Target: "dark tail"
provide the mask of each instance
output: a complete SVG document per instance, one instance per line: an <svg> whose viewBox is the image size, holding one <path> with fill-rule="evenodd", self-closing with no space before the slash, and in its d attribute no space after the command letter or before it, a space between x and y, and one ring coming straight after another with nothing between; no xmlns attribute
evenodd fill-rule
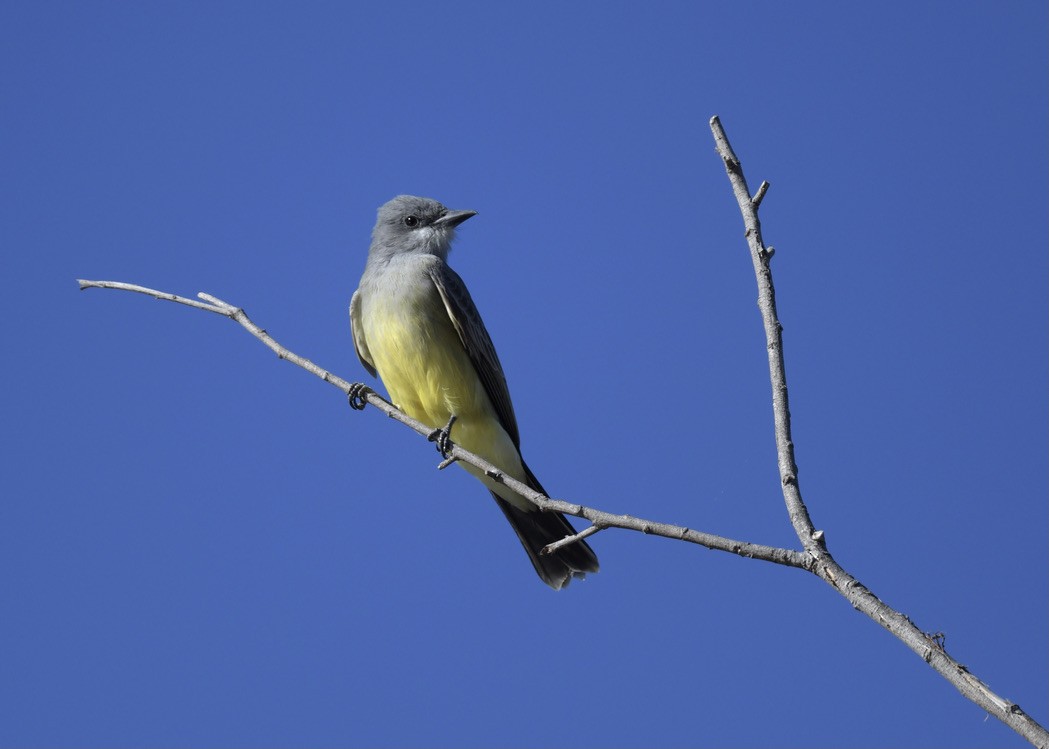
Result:
<svg viewBox="0 0 1049 749"><path fill-rule="evenodd" d="M554 512L524 511L507 502L496 494L491 494L510 523L526 551L537 573L544 582L554 589L560 589L568 584L573 577L582 579L588 573L598 573L599 565L595 552L583 541L577 541L546 555L541 555L540 551L549 544L577 532L562 514ZM525 466L529 486L539 492L546 493L529 469Z"/></svg>

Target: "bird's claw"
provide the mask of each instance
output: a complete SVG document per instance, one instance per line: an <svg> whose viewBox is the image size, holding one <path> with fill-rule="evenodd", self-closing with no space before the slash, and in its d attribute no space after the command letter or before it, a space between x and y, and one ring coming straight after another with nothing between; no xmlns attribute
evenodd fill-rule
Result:
<svg viewBox="0 0 1049 749"><path fill-rule="evenodd" d="M351 383L348 393L348 400L350 407L356 410L363 410L367 404L366 396L372 390L362 382Z"/></svg>
<svg viewBox="0 0 1049 749"><path fill-rule="evenodd" d="M434 429L427 437L428 441L435 442L438 452L446 459L450 457L450 452L453 445L451 438L451 430L453 425L457 419L457 415L451 415L447 424L442 428Z"/></svg>

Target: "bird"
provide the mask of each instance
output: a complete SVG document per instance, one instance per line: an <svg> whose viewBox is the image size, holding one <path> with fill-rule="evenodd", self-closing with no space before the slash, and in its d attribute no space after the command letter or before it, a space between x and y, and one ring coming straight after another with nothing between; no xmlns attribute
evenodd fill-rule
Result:
<svg viewBox="0 0 1049 749"><path fill-rule="evenodd" d="M522 458L518 426L504 372L488 332L464 282L446 261L458 226L477 213L471 210L450 210L436 200L402 194L379 207L364 271L350 302L350 319L355 352L368 373L381 379L393 404L407 414L436 430L445 427L442 437L481 457L541 494L549 496ZM485 485L515 532L542 582L557 590L600 569L596 555L586 542L579 539L543 555L542 548L577 532L563 514L542 510L472 465L459 463Z"/></svg>

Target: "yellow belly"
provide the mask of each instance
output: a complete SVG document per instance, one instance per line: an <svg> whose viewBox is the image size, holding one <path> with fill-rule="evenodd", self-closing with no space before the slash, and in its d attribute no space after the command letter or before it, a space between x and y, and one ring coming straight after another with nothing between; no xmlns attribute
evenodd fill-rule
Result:
<svg viewBox="0 0 1049 749"><path fill-rule="evenodd" d="M384 299L370 299L362 317L365 337L375 366L394 404L409 415L434 428L444 427L453 413L458 418L451 432L451 440L524 482L525 478L519 452L502 426L488 396L435 288L429 287L412 294L384 295ZM472 466L460 464L504 499L524 509L535 509L532 505L485 476Z"/></svg>

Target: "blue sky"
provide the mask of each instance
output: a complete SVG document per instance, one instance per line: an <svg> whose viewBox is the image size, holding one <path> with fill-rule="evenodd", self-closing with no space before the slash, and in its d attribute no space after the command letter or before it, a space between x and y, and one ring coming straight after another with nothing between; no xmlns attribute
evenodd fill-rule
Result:
<svg viewBox="0 0 1049 749"><path fill-rule="evenodd" d="M77 292L76 277L129 281L189 296L203 290L239 305L286 346L347 378L369 380L353 353L345 307L361 273L376 206L403 192L480 212L462 228L450 261L470 286L506 368L528 462L554 496L765 544L796 546L778 488L763 335L740 218L706 123L719 113L752 183L772 182L761 215L774 258L802 491L837 560L926 631L944 631L951 654L1045 725L1049 717L1047 433L1047 10L1044 3L692 3L606 4L93 3L4 2L0 13L4 380L2 403L4 500L0 503L0 744L7 746L1023 746L1015 734L965 700L904 647L811 575L620 530L593 537L603 572L558 594L541 585L487 493L462 471L437 472L434 448L372 410L352 413L339 392L278 359L234 324L212 315L116 291Z"/></svg>

